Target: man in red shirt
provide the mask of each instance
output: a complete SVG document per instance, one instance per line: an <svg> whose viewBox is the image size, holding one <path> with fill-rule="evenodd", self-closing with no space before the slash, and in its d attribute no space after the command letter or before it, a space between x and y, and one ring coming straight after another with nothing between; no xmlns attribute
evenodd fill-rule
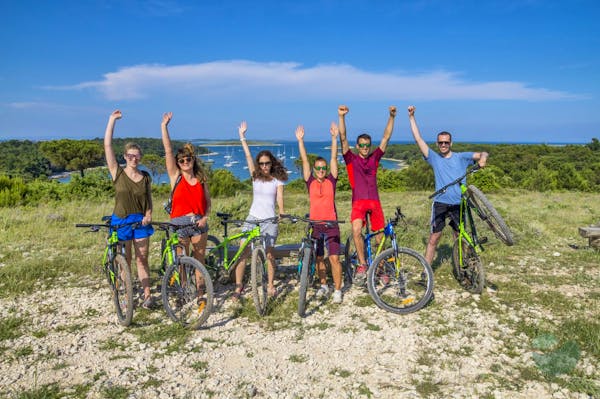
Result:
<svg viewBox="0 0 600 399"><path fill-rule="evenodd" d="M361 231L365 221L367 212L371 211L371 226L373 231L383 229L385 222L384 217L378 193L377 182L377 171L380 160L384 154L393 131L396 106L389 106L389 118L380 144L371 154L371 138L369 134L364 133L358 136L356 146L357 154L353 153L350 149L346 135L345 116L349 110L347 106L341 104L338 108L340 138L342 147L342 151L345 162L352 191L352 206L351 217L353 238L360 264L357 269L355 279L358 285L364 285L366 277L367 264L364 253L364 243L361 235Z"/></svg>

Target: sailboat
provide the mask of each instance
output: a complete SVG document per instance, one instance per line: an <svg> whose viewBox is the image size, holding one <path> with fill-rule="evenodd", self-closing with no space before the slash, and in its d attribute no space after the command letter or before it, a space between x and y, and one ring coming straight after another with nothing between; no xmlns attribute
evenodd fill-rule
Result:
<svg viewBox="0 0 600 399"><path fill-rule="evenodd" d="M290 155L290 159L294 159L298 158L294 155L294 151L292 146L292 155Z"/></svg>

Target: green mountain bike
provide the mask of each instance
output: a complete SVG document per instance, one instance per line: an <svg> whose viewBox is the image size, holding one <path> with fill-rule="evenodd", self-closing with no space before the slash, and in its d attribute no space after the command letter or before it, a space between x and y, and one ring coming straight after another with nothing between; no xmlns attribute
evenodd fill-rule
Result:
<svg viewBox="0 0 600 399"><path fill-rule="evenodd" d="M89 232L97 232L103 229L107 230L106 243L102 259L102 268L112 292L112 297L116 312L118 323L124 326L129 326L132 320L134 307L133 290L133 284L130 266L126 260L124 243L118 240L117 230L121 227L130 226L134 229L140 224L134 223L119 225L110 225L111 216L102 216L103 224L76 224L75 226L81 228L90 228Z"/></svg>
<svg viewBox="0 0 600 399"><path fill-rule="evenodd" d="M164 310L173 321L180 323L187 328L198 329L204 324L212 312L214 292L212 280L208 271L197 259L186 255L186 250L179 242L177 230L194 225L179 225L163 222L153 222L152 225L165 232L165 237L161 242L161 263L164 269L161 285L161 293Z"/></svg>
<svg viewBox="0 0 600 399"><path fill-rule="evenodd" d="M483 193L474 185L466 185L463 181L467 176L481 169L477 165L468 170L465 174L441 188L429 196L430 199L444 192L452 185L459 184L461 189L460 216L458 228L458 234L453 245L453 273L458 282L468 291L476 294L481 293L485 285L485 269L478 254L484 250L482 245L488 241L487 237L480 237L477 232L475 215L480 220L505 244L511 247L514 243L513 234L503 219Z"/></svg>

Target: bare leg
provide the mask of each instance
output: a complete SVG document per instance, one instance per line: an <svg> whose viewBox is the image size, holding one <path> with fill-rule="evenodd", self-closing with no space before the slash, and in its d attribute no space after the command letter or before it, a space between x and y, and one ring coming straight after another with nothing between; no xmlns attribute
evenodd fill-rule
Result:
<svg viewBox="0 0 600 399"><path fill-rule="evenodd" d="M330 254L329 259L331 266L335 290L341 290L342 282L342 269L341 264L339 260L339 256L337 255L331 255Z"/></svg>
<svg viewBox="0 0 600 399"><path fill-rule="evenodd" d="M325 261L323 256L319 256L316 260L316 264L317 272L320 282L321 285L327 285L327 281L326 266Z"/></svg>
<svg viewBox="0 0 600 399"><path fill-rule="evenodd" d="M430 234L429 240L427 246L425 254L425 260L431 265L434 258L436 249L440 239L442 233L441 231L439 232L435 232Z"/></svg>
<svg viewBox="0 0 600 399"><path fill-rule="evenodd" d="M134 239L134 246L135 252L138 277L142 285L144 292L144 299L148 299L151 295L150 288L149 263L148 262L149 238L146 238L139 239Z"/></svg>
<svg viewBox="0 0 600 399"><path fill-rule="evenodd" d="M357 252L358 259L361 265L366 265L366 260L364 254L364 243L362 235L362 227L363 223L361 219L356 219L352 221L352 230L353 238Z"/></svg>

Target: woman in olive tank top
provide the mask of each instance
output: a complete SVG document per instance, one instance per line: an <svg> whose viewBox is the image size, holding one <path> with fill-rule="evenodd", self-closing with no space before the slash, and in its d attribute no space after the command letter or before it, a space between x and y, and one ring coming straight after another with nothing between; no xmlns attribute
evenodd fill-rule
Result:
<svg viewBox="0 0 600 399"><path fill-rule="evenodd" d="M142 307L151 308L154 304L154 299L151 295L148 258L149 244L149 237L155 232L150 224L152 217L151 178L147 172L141 171L138 167L142 154L141 149L137 144L131 143L126 144L124 153L125 167L120 166L112 147L112 140L115 122L122 117L122 113L118 109L111 114L105 131L104 146L107 165L115 187L115 205L111 221L111 225L123 225L133 223L141 223L134 229L129 226L120 227L117 231L120 240L125 242L126 256L127 261L131 266L132 254L132 242L135 253L138 276L141 282L144 292L144 301Z"/></svg>

